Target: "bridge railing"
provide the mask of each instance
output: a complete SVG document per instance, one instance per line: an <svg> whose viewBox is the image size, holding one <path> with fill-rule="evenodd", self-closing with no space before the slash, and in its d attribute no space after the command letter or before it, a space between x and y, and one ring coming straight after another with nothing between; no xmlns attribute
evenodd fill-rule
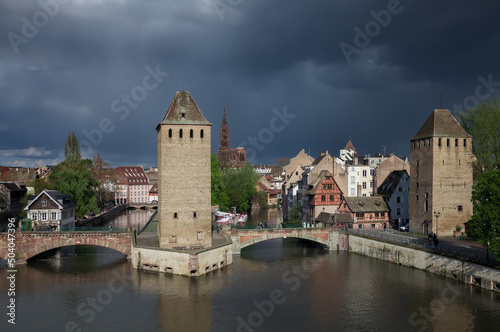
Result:
<svg viewBox="0 0 500 332"><path fill-rule="evenodd" d="M399 235L395 235L387 232L364 229L352 228L348 228L346 231L350 233L356 234L364 236L388 241L398 243L417 246L426 247L428 246L428 240L421 238L410 238L403 236Z"/></svg>
<svg viewBox="0 0 500 332"><path fill-rule="evenodd" d="M297 223L289 224L291 223L287 223L283 224L268 224L267 227L263 223L262 227L254 225L238 225L232 224L230 228L246 230L271 229L313 229L330 228L330 226L326 227L306 227L301 223ZM338 227L332 227L337 231Z"/></svg>
<svg viewBox="0 0 500 332"><path fill-rule="evenodd" d="M110 229L109 227L64 227L59 231L64 232L101 232L106 231L111 232L109 231L116 232L125 232L128 230L125 228L114 228ZM37 231L44 231L51 232L53 231L49 229L39 230L37 228Z"/></svg>

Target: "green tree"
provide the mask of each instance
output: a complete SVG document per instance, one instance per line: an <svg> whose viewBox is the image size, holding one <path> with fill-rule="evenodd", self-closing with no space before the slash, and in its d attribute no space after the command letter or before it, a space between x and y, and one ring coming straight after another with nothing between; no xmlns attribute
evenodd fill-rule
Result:
<svg viewBox="0 0 500 332"><path fill-rule="evenodd" d="M299 223L300 221L300 217L301 207L299 203L294 203L291 208L288 214L287 221L289 223Z"/></svg>
<svg viewBox="0 0 500 332"><path fill-rule="evenodd" d="M486 248L488 255L490 251L500 260L500 172L497 170L490 170L478 176L473 187L472 195L473 207L473 215L469 222L470 229L467 234L475 239Z"/></svg>
<svg viewBox="0 0 500 332"><path fill-rule="evenodd" d="M81 158L81 154L80 145L76 137L74 132L70 132L70 133L65 144L64 150L65 160L69 165L75 165L79 162Z"/></svg>
<svg viewBox="0 0 500 332"><path fill-rule="evenodd" d="M235 207L240 211L248 211L251 207L251 202L252 198L256 193L256 184L259 177L251 164L247 163L246 165L237 169L227 168L222 175L223 182L228 199L229 197L228 207Z"/></svg>
<svg viewBox="0 0 500 332"><path fill-rule="evenodd" d="M500 166L500 106L497 99L492 99L464 112L459 115L460 121L463 127L469 134L473 136L473 142L472 147L476 160L473 165L474 167L475 176L490 170L498 170Z"/></svg>
<svg viewBox="0 0 500 332"><path fill-rule="evenodd" d="M57 190L64 194L69 195L76 204L75 213L78 218L82 218L90 212L98 213L97 199L95 191L92 189L97 187L99 183L95 178L90 171L91 161L87 159L80 161L75 167L71 167L65 162L59 164L54 168L49 176L53 189Z"/></svg>
<svg viewBox="0 0 500 332"><path fill-rule="evenodd" d="M28 194L26 193L20 201L21 205L22 203L22 208L18 215L18 218L21 220L27 217L27 211L23 209L28 205Z"/></svg>
<svg viewBox="0 0 500 332"><path fill-rule="evenodd" d="M211 154L211 205L219 205L219 210L227 211L229 204L229 199L227 195L226 190L222 178L222 174L218 160L217 156L215 154Z"/></svg>
<svg viewBox="0 0 500 332"><path fill-rule="evenodd" d="M34 182L34 192L35 196L39 194L41 192L46 189L51 189L51 184L48 178L36 178Z"/></svg>

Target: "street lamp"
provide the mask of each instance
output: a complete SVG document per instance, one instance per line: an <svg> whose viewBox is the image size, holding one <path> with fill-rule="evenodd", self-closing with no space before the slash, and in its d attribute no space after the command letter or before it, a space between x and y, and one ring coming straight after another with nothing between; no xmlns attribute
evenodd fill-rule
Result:
<svg viewBox="0 0 500 332"><path fill-rule="evenodd" d="M440 215L440 212L438 212L434 211L434 215L436 219L436 237L438 234L438 219Z"/></svg>
<svg viewBox="0 0 500 332"><path fill-rule="evenodd" d="M323 209L323 227L327 226L326 225L325 218L326 218L325 211L325 207L321 208Z"/></svg>

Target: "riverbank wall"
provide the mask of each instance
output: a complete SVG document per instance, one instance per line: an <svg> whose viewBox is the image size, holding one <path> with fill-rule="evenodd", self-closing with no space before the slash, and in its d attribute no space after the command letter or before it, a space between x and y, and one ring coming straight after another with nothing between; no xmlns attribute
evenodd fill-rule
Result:
<svg viewBox="0 0 500 332"><path fill-rule="evenodd" d="M339 233L339 250L347 251L393 263L422 270L463 282L496 292L500 292L500 270L494 268L473 263L466 260L448 256L444 254L438 254L425 249L419 249L407 246L394 244L351 234Z"/></svg>
<svg viewBox="0 0 500 332"><path fill-rule="evenodd" d="M119 205L99 215L93 217L80 220L77 223L78 226L89 226L93 224L93 222L95 222L99 224L106 221L114 218L121 214L125 211L127 206L125 205Z"/></svg>

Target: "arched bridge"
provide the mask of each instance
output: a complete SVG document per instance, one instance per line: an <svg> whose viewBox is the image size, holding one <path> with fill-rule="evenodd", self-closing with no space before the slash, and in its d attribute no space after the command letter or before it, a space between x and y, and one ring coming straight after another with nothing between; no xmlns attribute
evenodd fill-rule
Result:
<svg viewBox="0 0 500 332"><path fill-rule="evenodd" d="M232 250L234 254L239 254L242 248L267 240L279 238L297 238L309 240L323 245L327 247L331 250L337 250L337 246L339 242L338 228L326 227L324 228L291 228L269 229L231 229Z"/></svg>
<svg viewBox="0 0 500 332"><path fill-rule="evenodd" d="M105 247L118 251L130 257L131 253L131 232L115 232L111 231L93 232L23 232L19 231L14 234L15 238L11 237L9 242L8 233L0 233L0 252L3 259L8 260L9 248L13 248L15 253L16 264L26 263L27 260L39 254L49 250L61 247L73 245L91 245ZM16 244L13 247L12 243Z"/></svg>

